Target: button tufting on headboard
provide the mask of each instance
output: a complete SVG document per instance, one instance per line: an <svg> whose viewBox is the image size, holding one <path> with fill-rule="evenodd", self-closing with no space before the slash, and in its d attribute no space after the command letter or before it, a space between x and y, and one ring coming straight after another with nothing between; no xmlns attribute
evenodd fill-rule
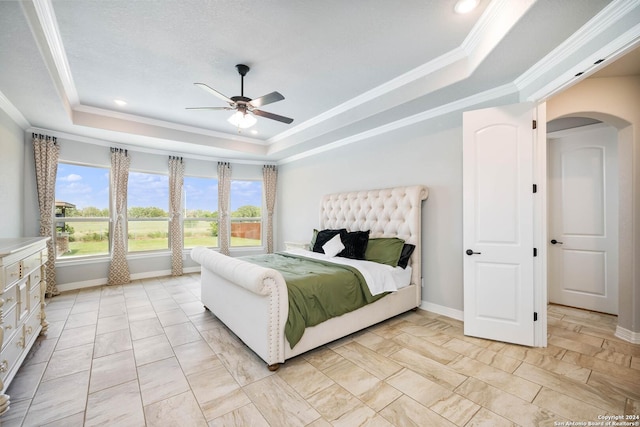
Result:
<svg viewBox="0 0 640 427"><path fill-rule="evenodd" d="M422 201L428 198L428 190L426 186L414 186L331 194L323 197L320 212L320 225L321 229L330 228L346 228L350 231L363 231L370 230L370 237L399 237L408 243L415 244L416 248L411 258L412 272L412 283L416 284L420 283L421 275L421 213Z"/></svg>

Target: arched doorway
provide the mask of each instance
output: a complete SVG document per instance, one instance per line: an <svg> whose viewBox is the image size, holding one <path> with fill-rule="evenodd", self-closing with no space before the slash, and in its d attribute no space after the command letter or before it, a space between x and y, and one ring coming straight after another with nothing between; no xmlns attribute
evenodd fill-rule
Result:
<svg viewBox="0 0 640 427"><path fill-rule="evenodd" d="M619 256L619 211L618 137L616 128L598 121L583 117L555 119L547 125L547 143L548 235L547 278L549 302L617 315L619 304Z"/></svg>
<svg viewBox="0 0 640 427"><path fill-rule="evenodd" d="M634 168L633 160L639 147L634 149L634 141L633 124L623 118L610 114L599 112L581 110L575 106L576 111L565 112L572 109L563 104L565 114L561 115L552 114L563 109L549 109L548 122L552 124L551 129L555 129L553 124L556 119L587 120L594 122L600 122L615 128L617 134L618 168L618 298L618 315L619 321L616 334L635 343L640 335L627 325L634 325L635 321L637 304L634 296L639 292L634 289L637 285L634 280L634 205L636 196L633 192Z"/></svg>

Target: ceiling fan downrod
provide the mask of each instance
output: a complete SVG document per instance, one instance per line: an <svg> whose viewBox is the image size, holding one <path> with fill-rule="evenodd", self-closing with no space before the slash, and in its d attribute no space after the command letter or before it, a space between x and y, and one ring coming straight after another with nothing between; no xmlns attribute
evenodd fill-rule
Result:
<svg viewBox="0 0 640 427"><path fill-rule="evenodd" d="M250 68L250 67L244 64L237 64L236 67L238 71L238 72L241 76L241 97L244 97L244 79L245 75L249 72Z"/></svg>

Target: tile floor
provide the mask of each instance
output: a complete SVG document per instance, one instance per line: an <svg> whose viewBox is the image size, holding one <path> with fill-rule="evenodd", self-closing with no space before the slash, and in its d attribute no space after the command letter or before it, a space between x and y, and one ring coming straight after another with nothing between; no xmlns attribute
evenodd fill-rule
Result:
<svg viewBox="0 0 640 427"><path fill-rule="evenodd" d="M459 321L422 311L407 313L287 362L274 374L199 303L199 273L181 277L141 280L125 286L104 287L63 294L50 300L47 311L50 324L47 336L39 339L9 389L12 409L0 419L1 426L338 426L554 426L563 421L597 422L605 415L640 415L640 345L632 345L613 337L616 317L559 306L549 306L549 347L530 348L465 337Z"/></svg>

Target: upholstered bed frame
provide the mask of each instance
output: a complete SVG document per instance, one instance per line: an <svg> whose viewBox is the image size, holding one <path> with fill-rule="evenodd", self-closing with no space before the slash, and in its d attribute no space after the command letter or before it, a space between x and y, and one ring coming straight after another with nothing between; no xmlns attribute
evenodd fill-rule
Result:
<svg viewBox="0 0 640 427"><path fill-rule="evenodd" d="M412 275L411 284L366 306L306 329L302 338L292 349L285 337L284 329L288 313L288 295L285 281L280 273L275 270L259 266L237 258L232 258L203 247L194 248L190 256L202 266L201 285L201 302L274 370L285 360L417 307L421 305L421 221L422 201L427 199L428 191L425 186L409 186L375 190L332 194L322 197L319 229L332 228L346 228L350 231L361 231L370 230L370 237L398 237L416 246L411 258Z"/></svg>

